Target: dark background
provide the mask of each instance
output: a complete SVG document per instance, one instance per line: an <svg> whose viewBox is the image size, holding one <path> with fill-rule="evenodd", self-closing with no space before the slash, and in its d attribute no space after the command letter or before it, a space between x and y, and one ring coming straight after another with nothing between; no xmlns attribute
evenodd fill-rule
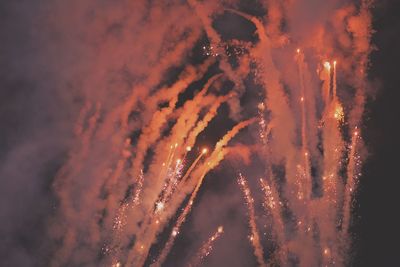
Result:
<svg viewBox="0 0 400 267"><path fill-rule="evenodd" d="M354 266L400 266L399 257L398 221L399 213L399 183L400 175L399 171L400 159L399 151L400 123L399 101L400 93L400 70L399 66L400 58L400 25L399 0L387 0L385 1L376 1L373 13L373 26L376 31L372 41L376 48L371 57L371 68L369 73L371 81L377 88L376 98L368 101L364 118L364 138L370 154L364 166L355 212L356 216L352 230L355 234L354 249Z"/></svg>

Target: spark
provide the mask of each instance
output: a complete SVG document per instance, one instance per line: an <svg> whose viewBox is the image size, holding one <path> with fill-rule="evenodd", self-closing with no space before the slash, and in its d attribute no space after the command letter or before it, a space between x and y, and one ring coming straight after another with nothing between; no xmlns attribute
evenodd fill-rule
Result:
<svg viewBox="0 0 400 267"><path fill-rule="evenodd" d="M157 202L156 205L156 211L159 212L163 210L164 208L164 203L162 202Z"/></svg>
<svg viewBox="0 0 400 267"><path fill-rule="evenodd" d="M223 227L224 226L219 226L214 234L203 244L199 250L195 255L188 265L191 267L199 266L202 260L205 258L212 252L214 244L220 237L223 233L224 232Z"/></svg>
<svg viewBox="0 0 400 267"><path fill-rule="evenodd" d="M172 232L172 236L174 237L178 235L178 231L174 229Z"/></svg>
<svg viewBox="0 0 400 267"><path fill-rule="evenodd" d="M277 204L277 202L274 195L272 191L272 189L261 177L260 179L261 187L265 194L265 200L266 206L267 206L272 210L274 210L276 208Z"/></svg>
<svg viewBox="0 0 400 267"><path fill-rule="evenodd" d="M343 217L342 230L343 239L347 238L348 231L349 231L351 208L351 204L354 191L357 185L359 176L361 175L360 170L361 162L360 158L357 154L357 148L359 136L358 128L356 127L353 134L351 142L349 154L349 161L347 167L347 181L344 193Z"/></svg>
<svg viewBox="0 0 400 267"><path fill-rule="evenodd" d="M337 103L334 111L334 117L337 121L342 122L343 122L344 118L344 114L343 107L339 104L341 103Z"/></svg>
<svg viewBox="0 0 400 267"><path fill-rule="evenodd" d="M327 71L330 71L331 70L331 66L330 62L326 61L325 63L324 61L324 66Z"/></svg>
<svg viewBox="0 0 400 267"><path fill-rule="evenodd" d="M267 131L267 125L266 121L264 117L264 113L265 107L263 102L260 102L258 106L259 126L260 127L259 131L259 135L261 140L264 145L266 144L266 138L268 134Z"/></svg>
<svg viewBox="0 0 400 267"><path fill-rule="evenodd" d="M129 203L123 203L119 208L115 217L113 221L113 229L117 231L120 231L127 223L127 217L126 213L130 206L129 207Z"/></svg>
<svg viewBox="0 0 400 267"><path fill-rule="evenodd" d="M251 236L249 238L254 249L254 253L260 266L266 266L265 262L264 261L264 254L263 249L261 245L255 218L254 199L252 198L250 190L248 186L247 182L244 177L241 173L239 173L238 182L239 185L244 195L245 200L248 210L249 220L249 224L251 232Z"/></svg>
<svg viewBox="0 0 400 267"><path fill-rule="evenodd" d="M334 61L333 76L333 99L336 100L337 98L337 80L336 65L336 63L338 62Z"/></svg>
<svg viewBox="0 0 400 267"><path fill-rule="evenodd" d="M140 170L140 172L138 180L137 180L135 192L134 191L133 203L137 205L138 204L139 204L140 199L140 195L142 191L144 181L144 177L143 170Z"/></svg>

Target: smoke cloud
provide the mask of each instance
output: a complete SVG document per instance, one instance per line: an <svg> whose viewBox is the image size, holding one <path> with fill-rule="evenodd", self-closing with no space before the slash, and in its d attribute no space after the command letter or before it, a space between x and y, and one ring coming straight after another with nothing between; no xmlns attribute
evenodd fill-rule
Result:
<svg viewBox="0 0 400 267"><path fill-rule="evenodd" d="M5 1L3 6L1 79L6 88L1 93L0 120L5 130L0 134L1 220L0 264L6 266L220 266L347 266L350 261L352 201L356 194L365 152L361 130L365 99L368 95L367 74L371 49L371 2L366 0L292 1L196 1L127 1L90 0L52 1L43 0L34 4L27 1Z"/></svg>

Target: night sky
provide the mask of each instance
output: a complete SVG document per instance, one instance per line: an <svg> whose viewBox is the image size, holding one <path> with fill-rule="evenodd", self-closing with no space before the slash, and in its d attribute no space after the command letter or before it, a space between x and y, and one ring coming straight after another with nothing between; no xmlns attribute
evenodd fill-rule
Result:
<svg viewBox="0 0 400 267"><path fill-rule="evenodd" d="M54 191L55 178L67 161L70 149L74 144L74 126L85 100L95 94L98 99L109 99L109 108L121 99L97 88L105 83L112 89L121 85L126 87L142 80L141 71L146 74L151 68L137 68L137 75L124 74L111 81L105 77L95 80L94 76L103 74L100 61L99 73L90 73L106 35L90 35L88 31L98 29L90 23L90 18L99 14L84 14L88 22L78 20L81 15L72 3L69 7L60 1L38 0L1 0L0 7L0 266L49 266L60 244L58 239L51 237L49 225L53 225L58 213L59 197ZM397 237L398 197L399 136L400 132L399 115L400 77L399 73L400 51L400 18L397 0L376 0L372 13L374 33L372 39L373 50L370 56L370 67L368 71L368 96L363 117L362 130L367 155L364 163L350 228L353 238L349 266L399 266ZM216 244L209 258L204 261L204 266L258 266L247 238L247 219L241 219L247 211L235 178L240 166L246 166L245 174L262 175L261 163L257 157L251 157L251 164L244 163L246 156L228 156L226 160L209 173L213 179L206 179L199 193L192 212L181 228L182 237L177 239L163 266L184 266L193 257L193 248L197 247L222 223L226 233L238 233L224 236L225 241ZM222 105L218 110L218 115L198 137L197 146L201 147L216 143L237 122L230 109L232 103ZM213 26L224 33L223 38L234 38L254 42L255 27L248 20L226 13ZM247 80L246 86L256 89L242 94L240 101L246 106L241 115L247 119L257 113L258 86ZM213 65L199 81L182 94L177 101L179 107L192 98L211 76L222 71ZM200 36L187 60L191 64L197 64L205 59L202 46L207 44L207 38ZM170 222L160 234L161 241L151 246L146 266L159 252L173 226ZM252 144L248 137L254 138L256 129L252 126L235 136L235 144ZM241 10L250 12L254 15L261 15L258 1L241 1ZM178 78L183 66L169 69L162 84L170 84ZM117 23L106 32L123 43L121 26ZM225 81L220 84L224 89L216 93L221 95L231 91L234 85L231 81ZM139 65L151 56L151 51L147 51L137 59ZM106 0L97 2L102 10L113 4ZM123 52L117 51L114 60L125 60ZM84 163L95 165L100 163L96 157ZM88 264L77 265L71 263L61 266L96 266ZM187 157L194 161L198 149ZM96 148L101 152L105 151L101 143ZM135 142L138 133L133 132L131 138ZM66 6L65 16L57 17ZM74 31L74 27L82 27L82 31ZM121 10L114 10L117 18ZM239 256L235 257L235 251L241 251ZM159 107L166 107L168 103L162 103ZM89 185L82 183L83 190ZM83 90L89 84L92 88ZM148 41L157 43L157 39Z"/></svg>
<svg viewBox="0 0 400 267"><path fill-rule="evenodd" d="M398 261L395 249L398 235L396 214L398 199L398 194L396 189L397 181L397 152L399 145L400 128L398 123L399 109L397 103L400 91L396 89L400 81L400 77L396 74L397 70L396 62L400 59L399 46L399 33L400 21L398 15L399 7L397 1L377 1L374 13L374 28L376 32L373 38L373 42L376 46L376 50L371 54L371 62L370 79L376 84L377 92L375 99L371 99L367 106L367 111L365 115L365 125L366 129L365 138L370 154L369 158L364 168L360 191L357 202L356 214L358 215L355 221L354 230L356 232L354 266L396 266Z"/></svg>

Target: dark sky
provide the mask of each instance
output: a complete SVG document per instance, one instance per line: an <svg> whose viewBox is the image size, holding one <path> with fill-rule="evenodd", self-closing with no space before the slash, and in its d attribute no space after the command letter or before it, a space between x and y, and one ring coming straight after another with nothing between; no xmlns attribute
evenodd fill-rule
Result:
<svg viewBox="0 0 400 267"><path fill-rule="evenodd" d="M17 263L21 266L43 266L43 254L51 249L49 243L43 239L44 227L52 210L52 198L49 187L71 136L68 122L74 115L70 108L63 110L64 106L73 105L73 92L65 94L55 90L57 77L52 76L54 70L48 68L47 62L56 60L40 48L41 37L40 32L32 23L34 15L46 4L45 0L36 1L2 0L0 4L0 245L0 266L6 266L11 262ZM400 69L400 12L398 0L377 0L373 13L375 34L372 41L377 47L371 57L370 79L376 88L376 98L368 101L365 117L364 136L370 155L365 164L356 206L356 216L353 227L355 235L353 252L354 266L399 266L398 254L399 242L397 235L399 225L394 218L398 217L399 187L396 187L400 178L399 170L400 116ZM7 258L11 260L2 262Z"/></svg>
<svg viewBox="0 0 400 267"><path fill-rule="evenodd" d="M400 92L399 88L400 80L399 70L400 54L400 28L399 5L398 1L392 0L376 1L376 7L373 13L375 34L372 41L378 49L372 53L370 74L371 80L378 84L376 99L371 100L367 107L367 111L365 115L365 140L370 153L370 156L365 165L358 198L356 212L358 216L354 228L356 234L354 266L395 266L399 264L398 255L398 220L398 207L399 199L398 184L400 175L398 170L399 162L400 127L399 120L399 102Z"/></svg>

